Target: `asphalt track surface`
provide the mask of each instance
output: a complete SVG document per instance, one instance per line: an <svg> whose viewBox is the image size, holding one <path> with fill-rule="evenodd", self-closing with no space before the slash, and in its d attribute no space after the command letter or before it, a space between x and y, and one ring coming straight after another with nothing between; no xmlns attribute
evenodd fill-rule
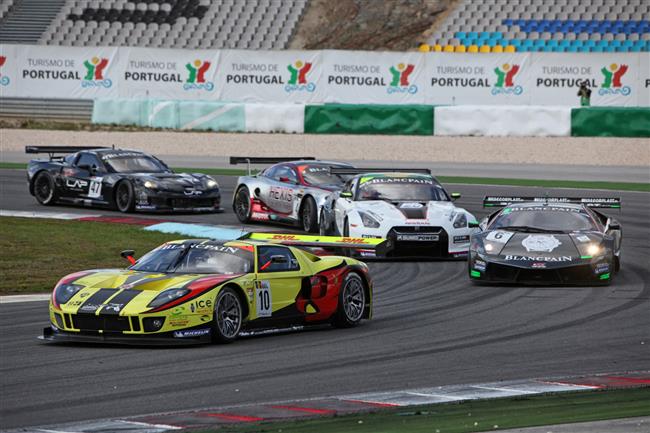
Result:
<svg viewBox="0 0 650 433"><path fill-rule="evenodd" d="M375 318L352 330L323 329L241 339L232 345L185 348L162 348L45 344L36 338L48 321L46 302L0 304L0 427L4 429L189 409L368 392L504 380L646 370L650 364L650 232L647 225L650 215L650 194L644 193L562 190L547 190L550 195L575 196L622 196L623 210L611 212L623 225L622 269L610 287L472 287L467 278L466 262L389 262L369 263L375 282ZM108 214L112 213L65 206L42 208L27 194L24 171L0 170L1 209ZM458 203L480 218L487 213L479 205L484 194L545 194L545 189L454 185L447 189L464 194ZM231 209L221 214L161 216L155 218L218 224L237 224ZM226 203L231 198L235 177L219 177ZM65 260L65 251L52 250Z"/></svg>

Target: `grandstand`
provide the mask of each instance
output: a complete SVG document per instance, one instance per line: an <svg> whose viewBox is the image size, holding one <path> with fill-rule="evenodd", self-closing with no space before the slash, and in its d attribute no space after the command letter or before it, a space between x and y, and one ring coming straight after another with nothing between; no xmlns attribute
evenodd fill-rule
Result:
<svg viewBox="0 0 650 433"><path fill-rule="evenodd" d="M297 24L307 5L307 0L148 0L144 1L110 0L4 0L0 9L0 43L32 43L69 46L140 46L168 48L213 49L227 48L236 49L283 49L287 47Z"/></svg>
<svg viewBox="0 0 650 433"><path fill-rule="evenodd" d="M460 0L428 41L432 51L461 52L511 52L515 51L536 52L637 52L650 50L650 1L643 0Z"/></svg>

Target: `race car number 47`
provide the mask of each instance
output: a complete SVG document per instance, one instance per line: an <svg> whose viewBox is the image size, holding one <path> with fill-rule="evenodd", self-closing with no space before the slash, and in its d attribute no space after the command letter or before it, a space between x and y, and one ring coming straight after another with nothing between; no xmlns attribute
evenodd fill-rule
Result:
<svg viewBox="0 0 650 433"><path fill-rule="evenodd" d="M96 177L91 179L91 182L89 188L88 197L93 198L97 198L101 196L102 182L102 177Z"/></svg>
<svg viewBox="0 0 650 433"><path fill-rule="evenodd" d="M258 317L270 317L272 314L272 299L271 295L270 284L266 279L262 281L257 281L256 284L255 296L256 302L256 309Z"/></svg>

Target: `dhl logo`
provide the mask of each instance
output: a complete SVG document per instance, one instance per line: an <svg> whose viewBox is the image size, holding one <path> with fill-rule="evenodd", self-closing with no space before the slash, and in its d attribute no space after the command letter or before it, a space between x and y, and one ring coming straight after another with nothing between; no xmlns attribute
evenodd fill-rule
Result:
<svg viewBox="0 0 650 433"><path fill-rule="evenodd" d="M365 239L363 238L342 238L341 241L343 243L367 243Z"/></svg>
<svg viewBox="0 0 650 433"><path fill-rule="evenodd" d="M299 240L299 238L297 236L293 235L283 235L277 234L279 235L274 235L270 238L272 239L277 240Z"/></svg>

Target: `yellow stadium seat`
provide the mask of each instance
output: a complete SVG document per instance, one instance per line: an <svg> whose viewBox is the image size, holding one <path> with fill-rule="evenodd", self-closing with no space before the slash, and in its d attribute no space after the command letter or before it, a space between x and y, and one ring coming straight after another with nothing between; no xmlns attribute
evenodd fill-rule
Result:
<svg viewBox="0 0 650 433"><path fill-rule="evenodd" d="M484 53L489 53L491 51L489 46L487 45L482 45L480 48L479 52Z"/></svg>
<svg viewBox="0 0 650 433"><path fill-rule="evenodd" d="M516 47L512 45L507 45L505 48L504 52L511 53L516 52Z"/></svg>
<svg viewBox="0 0 650 433"><path fill-rule="evenodd" d="M427 44L421 44L419 47L419 51L422 52L427 52L431 51L431 47Z"/></svg>
<svg viewBox="0 0 650 433"><path fill-rule="evenodd" d="M500 45L495 45L492 49L491 51L497 53L502 53L503 51L503 47Z"/></svg>
<svg viewBox="0 0 650 433"><path fill-rule="evenodd" d="M442 48L443 49L441 45L439 44L435 44L433 47L432 51L437 52L442 52Z"/></svg>
<svg viewBox="0 0 650 433"><path fill-rule="evenodd" d="M465 45L460 45L455 47L455 52L465 53L466 52L466 48Z"/></svg>
<svg viewBox="0 0 650 433"><path fill-rule="evenodd" d="M476 45L470 45L467 51L470 53L477 53L478 51L478 46Z"/></svg>
<svg viewBox="0 0 650 433"><path fill-rule="evenodd" d="M450 45L447 45L445 46L443 51L446 52L454 52L454 46Z"/></svg>

